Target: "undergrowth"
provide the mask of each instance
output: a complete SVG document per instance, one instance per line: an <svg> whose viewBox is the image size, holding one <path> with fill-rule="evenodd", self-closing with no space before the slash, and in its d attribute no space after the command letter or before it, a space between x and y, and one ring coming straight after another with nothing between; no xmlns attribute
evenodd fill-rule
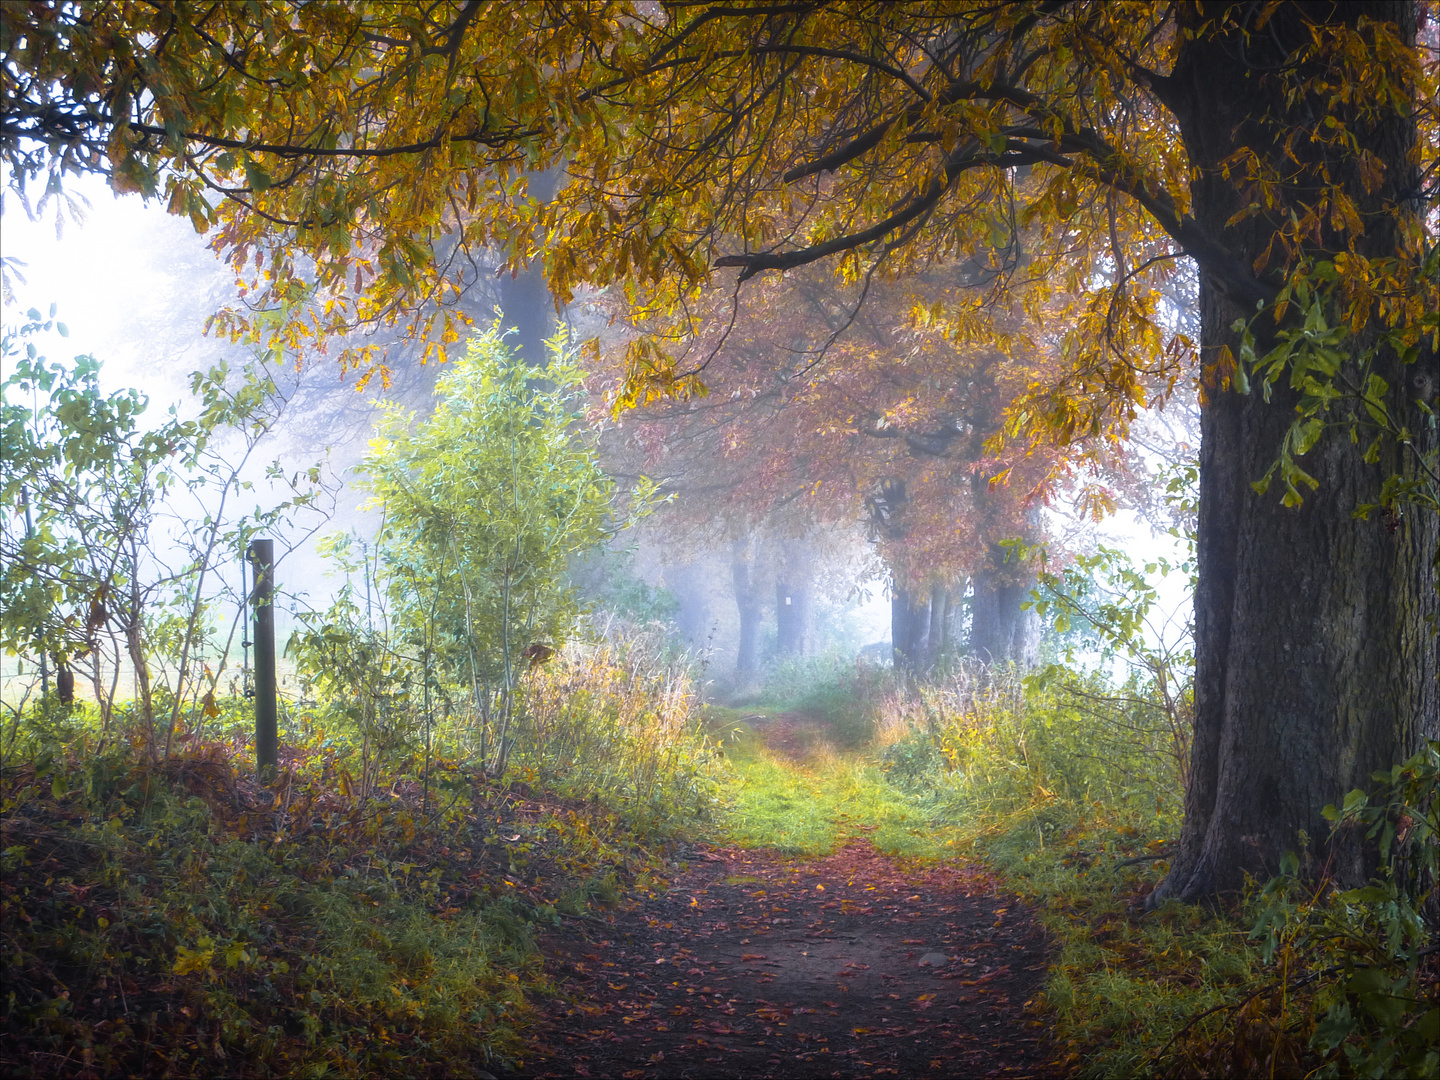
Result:
<svg viewBox="0 0 1440 1080"><path fill-rule="evenodd" d="M930 800L885 784L879 763L872 756L843 749L822 737L803 746L804 753L790 758L768 747L763 728L778 723L790 723L779 710L750 711L713 707L707 710L707 722L720 741L735 776L732 808L726 822L729 840L744 847L771 847L789 855L829 855L849 841L863 837L888 854L932 858L952 848L956 829L935 830ZM818 722L815 726L828 734L830 728Z"/></svg>
<svg viewBox="0 0 1440 1080"><path fill-rule="evenodd" d="M619 901L624 891L659 887L671 843L713 826L724 768L690 719L688 692L680 682L651 677L600 644L535 673L533 703L508 774L494 779L460 754L466 735L437 725L428 740L400 739L377 767L374 743L346 727L344 709L289 710L280 773L267 784L256 782L252 748L235 735L244 702L228 701L202 734L182 734L171 757L152 760L142 726L116 711L103 731L98 714L84 706L33 710L7 724L0 796L3 800L3 956L6 992L0 1003L0 1068L12 1076L165 1075L169 1076L476 1075L492 1062L515 1064L534 1002L551 991L534 939L538 931Z"/></svg>
<svg viewBox="0 0 1440 1080"><path fill-rule="evenodd" d="M873 741L875 717L874 701L894 679L889 670L870 663L859 663L836 652L815 656L789 659L776 663L767 671L764 685L756 691L733 702L733 706L779 712L797 711L822 716L833 740L842 749L859 749Z"/></svg>
<svg viewBox="0 0 1440 1080"><path fill-rule="evenodd" d="M1089 1076L1440 1076L1440 1017L1433 921L1440 753L1436 743L1409 762L1376 776L1375 798L1353 791L1333 814L1338 827L1367 829L1379 852L1376 877L1367 888L1340 891L1320 873L1301 878L1299 856L1291 857L1276 878L1209 906L1168 902L1148 911L1144 900L1166 874L1182 820L1181 764L1171 749L1171 717L1134 682L1112 689L1101 676L1046 673L1022 681L1001 671L961 668L947 683L897 690L881 702L876 727L891 740L881 755L888 781L904 790L930 792L936 821L960 829L960 847L979 853L1034 907L1057 947L1043 1003L1052 1013L1059 1064Z"/></svg>

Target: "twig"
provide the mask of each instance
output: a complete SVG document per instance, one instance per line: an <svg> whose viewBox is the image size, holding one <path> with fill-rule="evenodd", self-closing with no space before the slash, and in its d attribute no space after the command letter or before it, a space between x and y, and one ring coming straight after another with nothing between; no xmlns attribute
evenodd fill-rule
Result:
<svg viewBox="0 0 1440 1080"><path fill-rule="evenodd" d="M613 925L599 918L586 914L574 914L560 913L563 918L589 922L607 929L614 929Z"/></svg>
<svg viewBox="0 0 1440 1080"><path fill-rule="evenodd" d="M1128 866L1153 861L1170 859L1173 855L1166 853L1160 853L1158 854L1149 854L1130 858L1120 861L1115 864L1116 868Z"/></svg>

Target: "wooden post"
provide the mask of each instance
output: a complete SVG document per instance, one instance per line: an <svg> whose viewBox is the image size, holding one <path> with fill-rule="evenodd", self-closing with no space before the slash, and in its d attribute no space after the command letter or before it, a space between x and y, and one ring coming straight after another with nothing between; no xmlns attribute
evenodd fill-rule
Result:
<svg viewBox="0 0 1440 1080"><path fill-rule="evenodd" d="M278 731L277 688L273 601L274 581L274 548L272 539L251 540L246 556L252 567L254 584L251 594L254 617L253 643L255 647L255 740L258 773L264 781L272 778L278 770Z"/></svg>

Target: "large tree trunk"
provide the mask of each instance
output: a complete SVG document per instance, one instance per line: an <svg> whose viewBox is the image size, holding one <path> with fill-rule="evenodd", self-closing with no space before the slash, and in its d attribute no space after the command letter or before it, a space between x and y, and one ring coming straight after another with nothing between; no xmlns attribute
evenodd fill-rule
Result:
<svg viewBox="0 0 1440 1080"><path fill-rule="evenodd" d="M930 599L928 595L916 596L897 583L892 588L892 644L893 662L896 670L916 674L922 673L921 665L929 650L930 610Z"/></svg>
<svg viewBox="0 0 1440 1080"><path fill-rule="evenodd" d="M1014 663L1023 668L1033 667L1036 661L1038 642L1038 621L1032 612L1022 608L1035 586L1034 569L1028 564L1017 564L1010 548L992 545L986 561L974 574L970 635L967 653L987 663Z"/></svg>
<svg viewBox="0 0 1440 1080"><path fill-rule="evenodd" d="M1329 432L1302 462L1321 485L1296 510L1281 507L1279 484L1263 495L1251 488L1276 458L1296 404L1287 376L1268 405L1258 392L1243 396L1210 380L1202 413L1196 614L1195 738L1180 851L1156 897L1196 898L1240 887L1247 873L1265 878L1276 870L1282 852L1301 850L1303 829L1343 882L1363 880L1374 868L1354 837L1329 846L1321 807L1371 783L1371 772L1411 754L1422 735L1440 735L1435 642L1428 620L1440 613L1430 560L1437 547L1436 517L1410 512L1393 529L1381 514L1361 521L1351 515L1358 503L1375 501L1386 474L1413 470L1394 449L1371 467L1343 432ZM1247 266L1265 258L1277 226L1293 207L1227 225L1254 198L1221 175L1221 165L1240 145L1252 148L1284 175L1295 169L1281 154L1292 132L1300 155L1326 154L1308 135L1330 102L1285 98L1297 76L1285 66L1311 38L1303 19L1390 19L1413 39L1415 15L1412 3L1283 5L1260 33L1199 34L1183 44L1173 76L1160 91L1178 117L1193 170L1193 214L1208 237L1220 241ZM1397 193L1415 181L1406 156L1414 140L1413 125L1393 116L1369 127L1348 105L1337 115L1386 168L1380 188L1368 192L1339 150L1327 165L1366 219L1365 254L1394 252ZM1239 354L1231 323L1255 313L1228 296L1223 283L1201 275L1202 361L1213 372L1226 347ZM1432 355L1421 370L1382 360L1395 412L1417 429L1412 400L1416 374L1435 380ZM1199 23L1221 14L1221 5L1200 5L1187 16ZM1288 187L1297 208L1314 194Z"/></svg>

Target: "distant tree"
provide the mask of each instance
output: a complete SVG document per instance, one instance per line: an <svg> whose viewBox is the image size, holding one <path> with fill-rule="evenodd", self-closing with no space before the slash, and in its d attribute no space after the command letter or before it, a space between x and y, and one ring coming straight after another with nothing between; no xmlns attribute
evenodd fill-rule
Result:
<svg viewBox="0 0 1440 1080"><path fill-rule="evenodd" d="M979 342L957 341L947 327L931 325L927 315L966 288L966 267L940 264L914 279L872 284L865 299L810 267L750 287L735 307L728 293L714 289L697 300L689 314L706 325L707 395L696 399L653 401L622 414L606 448L630 470L643 469L679 496L673 512L702 521L712 521L719 506L735 519L761 523L771 515L839 527L877 543L891 572L897 662L926 667L945 649L1023 663L1034 642L1022 606L1034 581L1034 567L1009 540L1031 545L1043 539L1038 509L1064 488L1089 509L1113 507L1114 493L1088 473L1102 461L1116 477L1126 471L1115 437L1078 439L1063 449L1003 438L1008 416L1019 401L1062 376L1056 328L1031 335L1017 306L1007 325L990 313L998 332ZM974 582L969 641L949 640L966 586ZM612 386L624 377L619 345L606 353Z"/></svg>

